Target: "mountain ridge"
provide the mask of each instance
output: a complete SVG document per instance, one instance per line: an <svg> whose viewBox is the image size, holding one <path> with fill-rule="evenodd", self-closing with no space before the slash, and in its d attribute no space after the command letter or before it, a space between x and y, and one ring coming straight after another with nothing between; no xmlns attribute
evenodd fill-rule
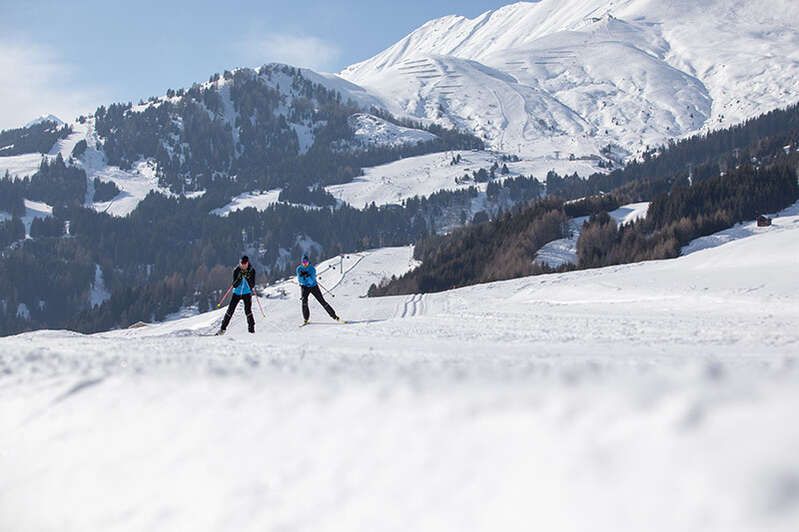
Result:
<svg viewBox="0 0 799 532"><path fill-rule="evenodd" d="M373 57L346 67L339 74L381 96L391 112L469 127L495 149L537 153L553 151L551 139L557 139L562 152L595 153L605 144L618 144L632 156L673 139L734 124L792 102L786 100L799 91L799 31L799 6L789 2L770 3L759 0L677 2L578 0L567 2L543 0L506 5L473 18L449 16L431 20ZM508 121L511 127L539 114L535 103L552 99L558 103L543 107L545 116L560 104L569 108L575 115L554 119L556 126L581 119L594 126L585 132L553 127L534 136L515 133L509 141L498 108L516 103L532 107L522 119L517 111ZM479 92L487 81L459 68L444 69L418 68L443 57L477 62L516 80L505 85L501 75L489 81L507 92L506 96ZM514 94L519 84L532 96ZM408 72L417 78L408 82Z"/></svg>

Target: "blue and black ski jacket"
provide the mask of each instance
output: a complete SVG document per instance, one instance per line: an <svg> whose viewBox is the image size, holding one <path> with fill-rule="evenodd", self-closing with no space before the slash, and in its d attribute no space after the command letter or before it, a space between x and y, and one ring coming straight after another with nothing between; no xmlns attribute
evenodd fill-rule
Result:
<svg viewBox="0 0 799 532"><path fill-rule="evenodd" d="M302 265L299 265L296 270L297 279L300 285L311 288L317 286L317 276L316 270L312 264L306 267Z"/></svg>
<svg viewBox="0 0 799 532"><path fill-rule="evenodd" d="M254 268L250 264L250 266L245 273L238 265L233 272L233 288L234 286L233 295L242 296L252 294L252 289L255 285L256 273Z"/></svg>

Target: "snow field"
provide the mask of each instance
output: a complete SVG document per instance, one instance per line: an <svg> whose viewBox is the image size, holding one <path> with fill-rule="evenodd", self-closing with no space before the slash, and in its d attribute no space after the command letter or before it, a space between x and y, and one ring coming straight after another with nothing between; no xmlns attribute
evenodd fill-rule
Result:
<svg viewBox="0 0 799 532"><path fill-rule="evenodd" d="M506 163L501 160L501 154L487 151L451 151L406 158L379 166L364 169L364 175L356 178L350 183L329 186L325 189L339 199L359 208L365 208L373 202L377 205L396 204L415 196L429 196L439 191L464 189L474 186L485 191L486 183L476 183L471 180L456 184L455 180L482 168L488 170L494 163L507 164L510 171L507 177L528 176L532 175L543 181L548 170L554 170L562 175L577 172L581 175L589 175L598 169L588 160L571 161L564 159L558 160L547 156ZM458 154L462 157L461 163L454 165L449 164ZM501 180L506 176L497 175Z"/></svg>
<svg viewBox="0 0 799 532"><path fill-rule="evenodd" d="M229 203L222 207L212 210L211 214L223 217L227 217L230 213L252 207L259 211L265 210L270 206L278 202L278 199L282 189L276 189L265 192L249 192L241 194L233 198Z"/></svg>
<svg viewBox="0 0 799 532"><path fill-rule="evenodd" d="M394 147L406 145L414 145L420 142L428 142L437 139L436 135L423 130L414 129L398 126L375 116L363 113L352 115L349 119L349 123L353 130L356 142L362 145L375 145L382 146L386 145Z"/></svg>
<svg viewBox="0 0 799 532"><path fill-rule="evenodd" d="M486 284L438 294L360 299L370 283L414 267L410 248L378 250L320 264L323 285L334 287L347 271L330 302L352 324L334 324L312 300L312 326L300 329L298 290L291 280L265 289L256 335L247 335L240 308L226 337L199 336L215 330L223 310L149 327L88 336L45 331L0 339L0 519L7 529L114 530L480 530L705 531L794 530L799 522L799 429L793 421L799 386L796 357L799 334L798 224L791 224L676 259Z"/></svg>

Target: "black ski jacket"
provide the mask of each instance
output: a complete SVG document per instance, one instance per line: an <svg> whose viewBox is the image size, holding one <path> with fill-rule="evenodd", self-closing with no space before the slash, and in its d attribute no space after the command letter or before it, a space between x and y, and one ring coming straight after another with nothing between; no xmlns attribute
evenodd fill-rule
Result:
<svg viewBox="0 0 799 532"><path fill-rule="evenodd" d="M246 278L253 293L255 289L256 276L256 272L253 266L250 265L246 273L245 274L238 265L233 272L233 285L234 289L238 287L242 282L244 278Z"/></svg>

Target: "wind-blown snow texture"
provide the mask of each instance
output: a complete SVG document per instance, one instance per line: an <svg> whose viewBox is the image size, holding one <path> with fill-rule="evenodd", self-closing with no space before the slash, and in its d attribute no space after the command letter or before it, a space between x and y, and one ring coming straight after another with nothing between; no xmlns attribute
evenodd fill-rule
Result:
<svg viewBox="0 0 799 532"><path fill-rule="evenodd" d="M494 149L539 154L553 150L587 155L612 142L632 153L702 129L723 127L794 101L799 87L799 4L791 0L618 0L543 0L534 3L522 2L489 11L474 19L452 16L432 20L375 57L346 68L340 75L380 95L391 110L467 128L483 135Z"/></svg>
<svg viewBox="0 0 799 532"><path fill-rule="evenodd" d="M312 325L301 329L297 288L291 280L265 289L257 335L247 335L240 309L226 337L203 337L217 327L222 311L137 329L86 336L64 332L36 332L0 340L0 528L7 530L445 530L738 531L761 530L794 531L799 524L799 426L795 422L799 388L799 251L799 217L786 211L773 228L676 259L487 284L439 294L362 300L368 285L416 266L407 247L344 257L321 264L321 281L338 295L329 301L352 324L334 325L312 301Z"/></svg>

